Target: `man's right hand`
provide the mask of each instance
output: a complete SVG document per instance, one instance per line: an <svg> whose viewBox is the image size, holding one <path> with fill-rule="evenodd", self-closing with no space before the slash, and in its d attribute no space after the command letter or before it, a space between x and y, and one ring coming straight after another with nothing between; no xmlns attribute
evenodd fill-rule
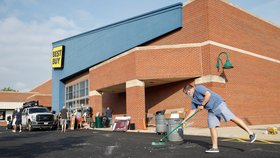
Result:
<svg viewBox="0 0 280 158"><path fill-rule="evenodd" d="M197 109L202 110L205 108L203 107L205 106L201 105L197 107Z"/></svg>

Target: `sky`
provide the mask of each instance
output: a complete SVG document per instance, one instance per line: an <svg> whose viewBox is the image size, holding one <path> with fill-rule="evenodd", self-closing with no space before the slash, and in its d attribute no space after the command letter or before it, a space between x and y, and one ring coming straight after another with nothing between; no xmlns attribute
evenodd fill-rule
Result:
<svg viewBox="0 0 280 158"><path fill-rule="evenodd" d="M52 70L50 62L50 58L52 49L52 43L59 40L88 31L139 15L151 11L180 2L184 3L188 0L78 0L0 0L0 89L7 87L17 90L21 92L26 92L31 90L37 86L51 79L51 74ZM229 2L249 12L280 27L280 0L229 0Z"/></svg>

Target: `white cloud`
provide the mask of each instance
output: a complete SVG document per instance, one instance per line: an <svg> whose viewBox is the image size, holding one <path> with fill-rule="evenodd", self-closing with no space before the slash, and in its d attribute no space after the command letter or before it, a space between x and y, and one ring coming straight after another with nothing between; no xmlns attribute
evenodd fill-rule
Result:
<svg viewBox="0 0 280 158"><path fill-rule="evenodd" d="M15 17L11 17L4 19L0 22L0 74L1 78L0 87L5 87L9 86L17 90L24 90L31 89L45 81L51 78L50 56L52 47L52 42L74 35L78 34L80 32L80 28L76 26L74 22L70 20L60 16L55 16L57 17L52 17L43 22L37 21L25 22Z"/></svg>
<svg viewBox="0 0 280 158"><path fill-rule="evenodd" d="M68 28L72 29L76 29L77 27L75 25L73 21L69 20L64 17L58 16L54 16L56 17L51 17L48 23L49 25L53 25L52 27L67 29Z"/></svg>
<svg viewBox="0 0 280 158"><path fill-rule="evenodd" d="M28 85L25 85L27 84L20 82L19 82L15 83L14 87L15 85L14 89L16 90L20 89L22 91L28 91Z"/></svg>

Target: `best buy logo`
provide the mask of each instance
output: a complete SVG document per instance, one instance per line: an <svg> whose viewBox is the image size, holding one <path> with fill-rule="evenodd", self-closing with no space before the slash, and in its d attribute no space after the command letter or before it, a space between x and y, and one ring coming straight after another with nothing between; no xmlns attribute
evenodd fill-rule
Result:
<svg viewBox="0 0 280 158"><path fill-rule="evenodd" d="M63 46L58 46L53 48L52 53L51 60L52 68L63 68L64 52L64 46L62 45Z"/></svg>

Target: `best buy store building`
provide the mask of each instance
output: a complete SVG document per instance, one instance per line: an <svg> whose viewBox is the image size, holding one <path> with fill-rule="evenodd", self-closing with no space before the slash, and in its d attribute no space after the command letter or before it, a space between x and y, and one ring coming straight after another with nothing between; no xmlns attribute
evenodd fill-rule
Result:
<svg viewBox="0 0 280 158"><path fill-rule="evenodd" d="M194 0L187 4L178 3L106 26L65 39L53 43L52 64L52 109L59 112L63 105L72 108L84 106L92 106L94 114L103 112L107 106L113 108L114 116L121 115L131 115L131 122L135 123L137 129L144 129L147 117L159 110L190 107L190 100L186 98L182 92L182 87L187 83L203 84L221 95L225 99L232 111L245 120L250 124L279 123L280 117L280 112L273 109L279 108L280 83L279 85L280 71L280 45L279 41L280 33L279 28L222 0L215 1L207 0ZM234 64L234 69L216 71L217 56L222 52L228 52L230 60ZM206 126L205 116L206 112L202 113L194 119L198 126ZM219 61L225 62L227 57L222 55ZM259 112L263 114L262 118L259 117Z"/></svg>

